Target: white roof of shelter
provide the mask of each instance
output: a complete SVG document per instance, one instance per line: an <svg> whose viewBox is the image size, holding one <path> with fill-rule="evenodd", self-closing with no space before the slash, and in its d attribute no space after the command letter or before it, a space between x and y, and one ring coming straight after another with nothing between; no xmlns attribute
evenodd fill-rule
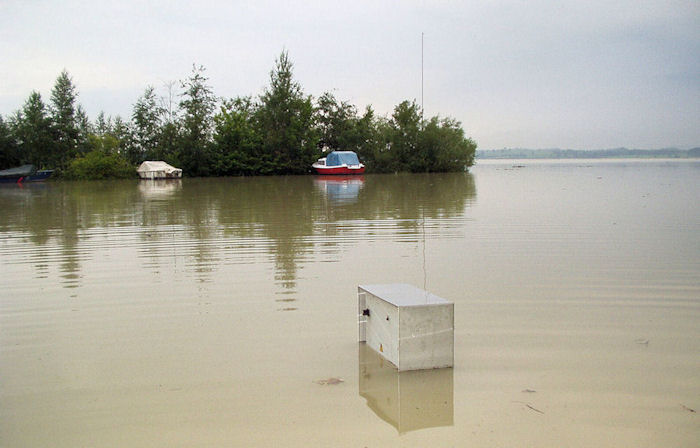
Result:
<svg viewBox="0 0 700 448"><path fill-rule="evenodd" d="M137 171L140 172L145 172L162 171L168 173L176 172L181 170L170 165L163 161L144 161L139 167Z"/></svg>

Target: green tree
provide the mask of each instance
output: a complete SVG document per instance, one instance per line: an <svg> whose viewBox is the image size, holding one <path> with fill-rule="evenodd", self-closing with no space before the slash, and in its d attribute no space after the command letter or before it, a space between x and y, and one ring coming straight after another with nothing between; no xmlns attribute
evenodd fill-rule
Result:
<svg viewBox="0 0 700 448"><path fill-rule="evenodd" d="M386 169L381 169L388 164L384 160L388 152L388 127L386 118L377 118L371 106L367 105L364 114L357 120L355 125L357 138L355 149L359 157L361 162L365 164L369 172L386 172L390 170Z"/></svg>
<svg viewBox="0 0 700 448"><path fill-rule="evenodd" d="M131 144L132 137L131 136L131 130L128 123L123 120L118 114L114 119L111 127L110 134L116 138L119 142L119 147L118 151L121 156L128 160L128 151Z"/></svg>
<svg viewBox="0 0 700 448"><path fill-rule="evenodd" d="M93 126L93 129L96 135L102 136L107 134L112 133L112 120L111 116L106 117L104 111L100 111L97 117Z"/></svg>
<svg viewBox="0 0 700 448"><path fill-rule="evenodd" d="M164 82L165 95L159 97L159 109L162 113L161 120L161 127L159 133L158 145L155 153L148 157L154 160L162 160L179 166L180 164L177 160L178 145L180 141L180 130L181 124L175 102L175 96L177 95L175 91L175 81Z"/></svg>
<svg viewBox="0 0 700 448"><path fill-rule="evenodd" d="M71 78L65 69L56 80L51 96L51 103L50 110L55 142L54 149L51 159L55 167L60 169L67 167L69 161L76 157L79 152L78 145L80 137L80 132L76 115L76 106L77 92Z"/></svg>
<svg viewBox="0 0 700 448"><path fill-rule="evenodd" d="M15 134L19 142L19 154L22 163L30 163L40 168L54 168L56 161L52 155L54 144L52 134L51 123L47 114L46 108L42 100L40 93L33 91L27 99L21 112L17 114Z"/></svg>
<svg viewBox="0 0 700 448"><path fill-rule="evenodd" d="M108 133L103 135L93 134L88 135L88 144L91 151L97 151L101 153L106 155L115 154L119 155L120 141L113 134Z"/></svg>
<svg viewBox="0 0 700 448"><path fill-rule="evenodd" d="M20 164L20 161L18 151L18 147L12 126L0 116L0 169L6 169Z"/></svg>
<svg viewBox="0 0 700 448"><path fill-rule="evenodd" d="M159 142L161 130L161 118L164 111L159 107L153 86L148 86L143 95L139 98L134 106L132 116L133 130L133 151L128 156L129 160L135 164L139 163L147 159L154 160L159 160L163 158L159 150Z"/></svg>
<svg viewBox="0 0 700 448"><path fill-rule="evenodd" d="M204 75L204 66L197 67L193 65L193 70L190 78L182 82L181 86L184 90L179 106L183 112L182 121L182 130L178 154L178 158L184 172L191 176L205 176L209 174L211 161L210 155L213 118L212 114L216 104L216 99L207 83L208 79Z"/></svg>
<svg viewBox="0 0 700 448"><path fill-rule="evenodd" d="M274 168L274 173L281 174L299 174L309 172L316 155L316 144L318 139L313 126L313 105L310 97L304 96L300 85L293 78L293 65L288 56L287 52L283 51L277 60L275 67L270 73L270 85L260 97L260 106L257 111L256 116L257 125L263 140L263 147L266 154L270 155Z"/></svg>
<svg viewBox="0 0 700 448"><path fill-rule="evenodd" d="M382 171L385 164L377 161L383 161L381 152L386 146L383 136L378 127L383 121L377 119L371 106L367 106L362 116L358 116L356 107L346 102L340 102L330 93L325 93L317 100L316 115L316 122L319 138L318 148L324 151L339 150L350 150L356 152L369 171Z"/></svg>
<svg viewBox="0 0 700 448"><path fill-rule="evenodd" d="M355 106L345 102L338 102L330 92L327 92L317 99L316 116L315 118L319 136L318 148L325 151L342 150L352 150L356 149L358 137L357 132L357 112Z"/></svg>
<svg viewBox="0 0 700 448"><path fill-rule="evenodd" d="M256 106L250 97L239 97L234 99L224 101L214 119L215 128L214 137L217 159L216 174L223 175L245 175L268 174L274 171L270 156L263 152L263 139L256 126L254 119L256 112Z"/></svg>
<svg viewBox="0 0 700 448"><path fill-rule="evenodd" d="M390 120L376 119L371 128L366 128L359 134L372 137L367 143L367 149L360 153L371 172L430 172L463 171L474 163L476 144L473 140L465 137L460 123L454 119L434 117L423 122L420 109L415 102L404 101L396 106Z"/></svg>
<svg viewBox="0 0 700 448"><path fill-rule="evenodd" d="M415 102L404 101L395 107L390 123L390 141L392 157L392 171L425 171L426 162L424 154L419 153L419 136L421 129L421 111Z"/></svg>
<svg viewBox="0 0 700 448"><path fill-rule="evenodd" d="M419 146L425 165L420 167L422 171L442 172L451 171L462 171L473 164L477 145L474 141L464 136L464 132L459 122L450 118L441 119L433 116L425 125L421 135Z"/></svg>
<svg viewBox="0 0 700 448"><path fill-rule="evenodd" d="M76 108L76 124L78 131L78 138L76 142L77 154L80 155L87 153L90 149L89 137L92 133L92 127L87 114L80 104Z"/></svg>

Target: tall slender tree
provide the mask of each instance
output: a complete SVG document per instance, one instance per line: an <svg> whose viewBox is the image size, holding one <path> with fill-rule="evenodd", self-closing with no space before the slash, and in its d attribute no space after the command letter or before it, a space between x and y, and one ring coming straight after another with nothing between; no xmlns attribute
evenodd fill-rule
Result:
<svg viewBox="0 0 700 448"><path fill-rule="evenodd" d="M210 174L211 157L209 153L212 135L213 111L216 105L216 98L207 82L209 80L204 75L205 70L203 66L193 66L191 77L182 82L181 86L184 90L179 105L183 113L182 120L182 131L178 157L185 173L192 176L205 176Z"/></svg>
<svg viewBox="0 0 700 448"><path fill-rule="evenodd" d="M94 132L88 116L82 105L78 104L76 108L76 124L78 131L78 136L76 144L77 155L83 155L91 150L89 142L89 136Z"/></svg>
<svg viewBox="0 0 700 448"><path fill-rule="evenodd" d="M21 112L17 114L17 118L15 134L19 142L20 159L25 163L30 163L41 168L52 167L56 163L53 152L54 144L51 131L51 124L43 101L39 92L33 91L25 102Z"/></svg>
<svg viewBox="0 0 700 448"><path fill-rule="evenodd" d="M275 67L270 73L270 85L260 97L260 107L257 112L257 121L263 140L264 151L272 156L277 173L301 174L309 171L316 154L316 145L318 137L313 126L313 108L311 97L304 95L300 85L293 78L293 64L284 50L277 59Z"/></svg>
<svg viewBox="0 0 700 448"><path fill-rule="evenodd" d="M79 151L78 147L80 136L80 132L76 114L76 106L77 92L71 78L66 70L63 70L56 80L51 96L51 104L50 109L55 141L54 150L55 150L53 159L56 168L65 168L71 160L77 156Z"/></svg>
<svg viewBox="0 0 700 448"><path fill-rule="evenodd" d="M390 122L390 145L393 161L392 171L422 171L423 162L423 158L419 150L419 135L421 131L421 112L419 106L414 102L404 101L395 107Z"/></svg>
<svg viewBox="0 0 700 448"><path fill-rule="evenodd" d="M104 135L112 132L112 120L111 116L105 116L104 111L100 111L94 123L93 128L94 133L100 136L104 136Z"/></svg>
<svg viewBox="0 0 700 448"><path fill-rule="evenodd" d="M133 131L133 150L128 157L131 162L135 164L141 162L146 159L163 159L158 150L161 130L161 119L163 112L158 104L156 95L152 86L148 86L143 94L137 101L134 107L132 115Z"/></svg>
<svg viewBox="0 0 700 448"><path fill-rule="evenodd" d="M16 165L20 163L16 138L11 125L0 115L0 169L5 169Z"/></svg>
<svg viewBox="0 0 700 448"><path fill-rule="evenodd" d="M114 119L111 128L111 134L119 141L118 153L127 160L129 160L128 155L129 148L131 147L132 133L129 124L122 119L118 114Z"/></svg>

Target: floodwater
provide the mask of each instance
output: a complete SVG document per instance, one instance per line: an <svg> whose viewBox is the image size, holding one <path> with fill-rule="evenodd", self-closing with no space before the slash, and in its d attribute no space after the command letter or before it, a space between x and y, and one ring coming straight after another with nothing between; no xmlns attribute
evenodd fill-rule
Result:
<svg viewBox="0 0 700 448"><path fill-rule="evenodd" d="M293 177L189 179L173 182L125 181L8 186L0 187L0 447L157 447L266 446L407 447L444 446L695 447L700 437L700 161L575 161L481 161L469 173L424 175L368 175L358 178ZM455 368L401 373L357 340L357 284L410 283L455 302Z"/></svg>

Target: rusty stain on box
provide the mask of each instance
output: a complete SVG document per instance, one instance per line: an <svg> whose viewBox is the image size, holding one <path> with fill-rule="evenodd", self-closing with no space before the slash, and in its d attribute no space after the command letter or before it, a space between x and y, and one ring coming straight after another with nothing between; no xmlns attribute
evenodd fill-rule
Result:
<svg viewBox="0 0 700 448"><path fill-rule="evenodd" d="M358 285L358 309L359 339L397 367L399 371L452 367L454 363L454 303L408 284Z"/></svg>

